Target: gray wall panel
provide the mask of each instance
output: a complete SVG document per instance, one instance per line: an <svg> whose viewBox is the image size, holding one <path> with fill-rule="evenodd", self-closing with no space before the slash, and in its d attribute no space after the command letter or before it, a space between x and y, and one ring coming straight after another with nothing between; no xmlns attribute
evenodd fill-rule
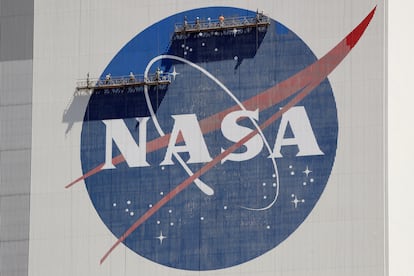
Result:
<svg viewBox="0 0 414 276"><path fill-rule="evenodd" d="M27 230L29 227L29 200L30 194L23 195L17 194L12 196L0 196L0 207L2 214L0 224L0 242L13 241L19 241L28 240L29 234Z"/></svg>
<svg viewBox="0 0 414 276"><path fill-rule="evenodd" d="M25 150L0 151L0 195L4 196L6 195L23 194L25 195L30 193L30 167L31 149ZM5 210L1 210L2 213Z"/></svg>
<svg viewBox="0 0 414 276"><path fill-rule="evenodd" d="M27 104L31 103L32 99L32 60L22 60L20 61L14 61L0 62L0 106L7 105L23 104Z"/></svg>
<svg viewBox="0 0 414 276"><path fill-rule="evenodd" d="M31 59L33 55L33 15L24 15L20 16L1 16L0 19L0 61L13 60Z"/></svg>
<svg viewBox="0 0 414 276"><path fill-rule="evenodd" d="M0 275L15 276L28 275L29 222L30 206L31 131L32 73L33 39L33 0L0 0Z"/></svg>
<svg viewBox="0 0 414 276"><path fill-rule="evenodd" d="M31 147L31 115L32 107L31 104L23 105L0 106L0 150L27 149Z"/></svg>
<svg viewBox="0 0 414 276"><path fill-rule="evenodd" d="M28 261L30 200L31 146L32 74L32 60L19 60L15 61L0 62L0 275L14 275L22 276L28 274ZM4 41L0 41L1 45L0 50L4 50ZM0 9L4 14L4 1ZM5 17L0 17L3 23ZM6 27L2 24L1 28Z"/></svg>
<svg viewBox="0 0 414 276"><path fill-rule="evenodd" d="M30 206L31 141L32 79L33 35L33 20L34 0L0 0L0 275L15 276L28 275L29 224Z"/></svg>
<svg viewBox="0 0 414 276"><path fill-rule="evenodd" d="M0 0L0 16L4 16L25 15L31 15L33 14L34 2L33 0Z"/></svg>
<svg viewBox="0 0 414 276"><path fill-rule="evenodd" d="M0 241L0 276L20 276L28 274L28 250L29 244L27 240L22 241L16 241L6 242Z"/></svg>

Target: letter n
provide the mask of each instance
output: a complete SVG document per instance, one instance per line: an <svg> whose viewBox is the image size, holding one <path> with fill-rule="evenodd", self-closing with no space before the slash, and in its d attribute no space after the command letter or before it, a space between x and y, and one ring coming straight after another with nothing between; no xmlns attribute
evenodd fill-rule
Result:
<svg viewBox="0 0 414 276"><path fill-rule="evenodd" d="M106 127L106 132L105 163L102 169L111 169L116 168L112 162L113 141L123 156L129 167L141 167L150 166L146 160L146 150L147 122L150 117L145 117L143 118L136 118L139 124L139 146L135 141L123 119L104 120L102 121Z"/></svg>

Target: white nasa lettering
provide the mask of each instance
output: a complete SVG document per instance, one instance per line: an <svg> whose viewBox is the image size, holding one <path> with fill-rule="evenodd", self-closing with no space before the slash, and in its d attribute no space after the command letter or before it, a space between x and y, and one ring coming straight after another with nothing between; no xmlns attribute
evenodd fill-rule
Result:
<svg viewBox="0 0 414 276"><path fill-rule="evenodd" d="M187 163L199 163L208 162L212 160L210 155L201 130L195 114L187 114L185 115L172 115L175 121L165 156L164 160L162 161L160 165L172 165L174 164L171 158L174 153L184 152L188 152L190 157ZM177 147L176 142L180 132L186 145L178 146Z"/></svg>
<svg viewBox="0 0 414 276"><path fill-rule="evenodd" d="M318 145L309 120L308 116L304 107L302 106L296 106L291 108L283 114L277 135L273 151L269 158L279 158L283 157L280 151L282 146L288 146L295 145L298 147L299 151L296 156L302 156L325 155L320 149ZM294 137L292 138L284 138L284 137L288 124L289 124L293 133Z"/></svg>
<svg viewBox="0 0 414 276"><path fill-rule="evenodd" d="M259 118L259 111L258 109L254 111L243 110L231 112L224 117L221 126L222 132L224 136L229 140L233 142L237 142L247 135L253 131L252 129L238 125L237 122L239 118L246 117L251 118L257 121ZM263 141L260 135L258 134L243 144L247 148L245 152L239 153L231 153L220 162L223 163L228 160L235 161L245 161L251 159L261 152L263 145ZM226 151L222 147L221 152Z"/></svg>
<svg viewBox="0 0 414 276"><path fill-rule="evenodd" d="M114 169L115 167L112 162L112 141L114 141L124 158L129 167L143 167L150 166L146 160L147 125L149 117L145 117L143 118L135 118L139 123L139 146L135 141L125 123L122 119L106 120L101 121L106 125L106 140L105 163L102 169Z"/></svg>
<svg viewBox="0 0 414 276"><path fill-rule="evenodd" d="M102 169L114 169L115 167L112 162L113 154L112 141L117 146L129 167L146 167L151 165L146 161L147 127L147 123L150 117L136 118L139 123L139 146L135 141L123 119L102 120L106 127L105 162ZM296 106L291 108L283 114L276 138L273 150L271 154L268 158L282 158L281 149L284 146L297 146L299 150L296 156L303 156L324 155L317 142L304 106ZM175 165L171 157L180 153L188 153L189 158L185 163L204 163L212 160L202 133L199 123L195 114L183 114L181 115L172 115L174 122L169 141L164 158L160 165ZM229 113L225 116L221 124L221 130L224 137L231 141L236 143L254 130L237 124L238 119L247 117L258 121L259 117L259 110L252 111L244 110L240 110ZM246 150L240 153L231 153L221 161L223 163L228 160L240 162L252 159L259 154L262 150L264 143L261 136L257 134L244 143ZM288 126L289 124L294 137L290 138L284 138ZM177 145L177 140L182 136L182 145ZM221 148L222 152L226 149Z"/></svg>

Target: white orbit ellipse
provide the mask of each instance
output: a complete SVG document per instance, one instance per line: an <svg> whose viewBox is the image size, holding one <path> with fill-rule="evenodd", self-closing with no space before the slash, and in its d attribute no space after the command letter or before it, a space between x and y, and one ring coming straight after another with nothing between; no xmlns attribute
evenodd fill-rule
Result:
<svg viewBox="0 0 414 276"><path fill-rule="evenodd" d="M189 65L202 73L212 80L228 94L232 99L240 108L241 110L246 111L246 109L243 105L226 86L215 77L209 72L205 69L192 62L180 57L172 55L159 55L150 60L147 65L144 72L144 78L148 79L148 73L152 65L156 62L163 59L170 59L178 61ZM262 208L254 208L243 206L239 206L242 208L247 210L256 211L262 211L266 210L270 208L276 203L279 193L279 178L277 165L275 160L272 156L272 164L275 172L276 184L276 189L275 196L272 202L266 206ZM148 86L144 84L144 91L146 102L155 126L160 136L165 136L165 134L160 126L151 103L148 92ZM210 196L214 194L214 190L209 186L198 178L193 181L201 191ZM262 131L256 122L256 121L249 117L250 120L256 128L264 143L271 157L272 151L270 146ZM177 153L174 153L174 156L189 176L194 175L192 171Z"/></svg>

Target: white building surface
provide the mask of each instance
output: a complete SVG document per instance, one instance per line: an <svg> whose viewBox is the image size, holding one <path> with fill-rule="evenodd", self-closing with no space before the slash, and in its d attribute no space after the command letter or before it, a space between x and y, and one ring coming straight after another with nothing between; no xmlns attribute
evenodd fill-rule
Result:
<svg viewBox="0 0 414 276"><path fill-rule="evenodd" d="M395 4L372 0L321 1L221 1L211 0L137 1L85 0L61 2L46 0L0 0L0 275L180 275L387 276L409 276L409 253L405 252L412 227L402 216L409 208L411 187L403 186L404 193L398 190L402 182L400 160L406 160L406 148L397 140L403 130L395 122L408 119L398 106L408 104L402 91L395 99L390 90L405 90L395 73L388 73L387 63L401 75L408 74L399 65L411 58L401 61L400 46L394 42L400 27L387 23L389 9L391 19L400 22ZM389 46L391 60L387 60Z"/></svg>

